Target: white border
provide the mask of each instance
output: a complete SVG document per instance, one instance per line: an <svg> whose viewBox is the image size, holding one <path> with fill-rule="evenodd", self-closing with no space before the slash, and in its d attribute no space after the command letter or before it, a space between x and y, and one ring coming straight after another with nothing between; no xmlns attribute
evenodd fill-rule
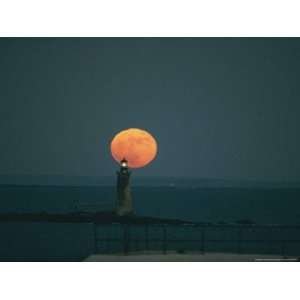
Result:
<svg viewBox="0 0 300 300"><path fill-rule="evenodd" d="M83 263L1 263L0 279L1 285L0 293L1 299L43 300L64 299L69 300L96 299L115 300L122 299L127 300L182 299L196 300L203 299L241 300L268 299L287 299L291 300L299 298L298 266L294 263L177 263Z"/></svg>
<svg viewBox="0 0 300 300"><path fill-rule="evenodd" d="M105 1L87 0L83 1L73 0L54 0L50 1L30 0L1 0L0 11L0 35L5 36L131 36L246 36L299 36L300 31L299 20L300 2L293 0L280 1L276 0L225 0L187 0L183 1L173 0L154 0L150 1L136 0L115 0Z"/></svg>

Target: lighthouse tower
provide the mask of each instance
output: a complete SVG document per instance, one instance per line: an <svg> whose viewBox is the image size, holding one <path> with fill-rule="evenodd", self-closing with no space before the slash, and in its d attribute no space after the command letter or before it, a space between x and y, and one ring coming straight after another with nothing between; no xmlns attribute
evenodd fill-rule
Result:
<svg viewBox="0 0 300 300"><path fill-rule="evenodd" d="M116 213L120 216L124 216L133 213L132 200L130 186L130 177L131 173L128 169L128 164L127 160L124 158L120 161L120 169L117 173L117 196Z"/></svg>

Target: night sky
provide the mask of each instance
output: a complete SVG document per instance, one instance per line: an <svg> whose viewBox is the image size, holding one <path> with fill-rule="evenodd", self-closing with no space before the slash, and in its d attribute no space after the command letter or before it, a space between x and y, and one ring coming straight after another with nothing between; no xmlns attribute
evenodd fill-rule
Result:
<svg viewBox="0 0 300 300"><path fill-rule="evenodd" d="M114 175L117 167L110 154L109 144L114 135L120 130L132 127L146 129L156 137L159 148L158 157L150 165L134 172L139 176L168 176L209 178L271 180L300 180L300 141L299 137L300 119L300 39L194 38L120 38L72 39L68 38L52 39L12 39L0 38L0 98L1 104L0 133L1 139L0 174L107 176Z"/></svg>

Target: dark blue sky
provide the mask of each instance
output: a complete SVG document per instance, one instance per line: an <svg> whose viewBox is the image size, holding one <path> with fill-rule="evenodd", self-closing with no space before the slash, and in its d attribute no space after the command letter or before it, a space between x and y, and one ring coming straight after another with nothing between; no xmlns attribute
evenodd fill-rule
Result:
<svg viewBox="0 0 300 300"><path fill-rule="evenodd" d="M148 130L157 138L159 149L158 158L150 165L134 172L139 175L162 176L207 177L266 180L300 180L300 144L299 137L300 119L300 39L278 39L210 39L198 38L158 39L154 38L136 39L121 38L109 39L12 39L0 38L0 98L1 104L0 133L1 139L0 174L114 175L116 165L110 156L109 144L114 134L125 128L136 127Z"/></svg>

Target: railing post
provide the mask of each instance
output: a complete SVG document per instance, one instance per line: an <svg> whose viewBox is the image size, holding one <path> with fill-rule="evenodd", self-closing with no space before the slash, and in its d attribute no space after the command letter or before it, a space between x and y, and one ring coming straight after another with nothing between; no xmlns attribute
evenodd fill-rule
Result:
<svg viewBox="0 0 300 300"><path fill-rule="evenodd" d="M238 254L242 254L242 243L243 233L243 229L241 226L238 230L238 234L237 245L237 252Z"/></svg>
<svg viewBox="0 0 300 300"><path fill-rule="evenodd" d="M145 226L145 247L146 251L149 251L149 227L147 223Z"/></svg>
<svg viewBox="0 0 300 300"><path fill-rule="evenodd" d="M97 227L96 223L93 223L93 228L94 244L94 254L97 254L98 251L97 246Z"/></svg>
<svg viewBox="0 0 300 300"><path fill-rule="evenodd" d="M281 240L281 255L284 256L285 256L285 247L286 249L285 244L285 240Z"/></svg>
<svg viewBox="0 0 300 300"><path fill-rule="evenodd" d="M109 225L106 226L105 237L105 245L106 253L109 253Z"/></svg>
<svg viewBox="0 0 300 300"><path fill-rule="evenodd" d="M129 233L129 229L127 224L124 224L123 231L123 251L124 255L128 255L129 251L129 246L130 240Z"/></svg>
<svg viewBox="0 0 300 300"><path fill-rule="evenodd" d="M201 229L201 253L204 254L205 254L205 229L204 225Z"/></svg>
<svg viewBox="0 0 300 300"><path fill-rule="evenodd" d="M162 246L163 254L166 254L167 250L167 230L166 225L163 225L163 242Z"/></svg>
<svg viewBox="0 0 300 300"><path fill-rule="evenodd" d="M131 249L136 252L139 251L139 245L140 247L139 243L139 239L137 235L136 238L134 240L135 244L134 242L134 249Z"/></svg>

